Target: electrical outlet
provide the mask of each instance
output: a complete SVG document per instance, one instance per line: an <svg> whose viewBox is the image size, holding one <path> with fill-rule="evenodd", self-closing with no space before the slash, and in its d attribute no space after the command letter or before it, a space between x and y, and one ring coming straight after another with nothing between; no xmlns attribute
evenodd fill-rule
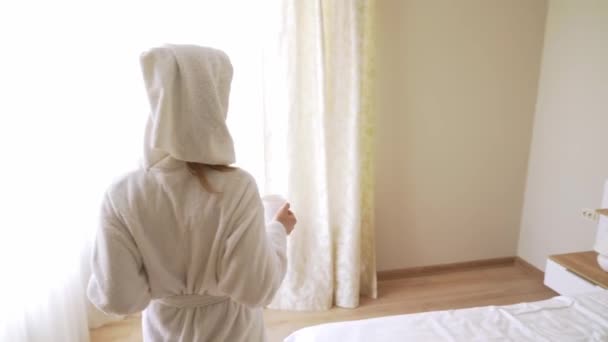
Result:
<svg viewBox="0 0 608 342"><path fill-rule="evenodd" d="M587 208L583 208L581 211L581 213L582 217L588 220L596 222L599 220L599 214L596 210Z"/></svg>

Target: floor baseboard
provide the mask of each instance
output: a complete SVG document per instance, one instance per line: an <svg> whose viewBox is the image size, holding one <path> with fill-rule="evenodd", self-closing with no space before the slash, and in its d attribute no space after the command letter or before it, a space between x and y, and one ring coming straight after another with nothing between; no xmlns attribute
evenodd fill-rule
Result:
<svg viewBox="0 0 608 342"><path fill-rule="evenodd" d="M398 279L417 276L441 273L451 272L477 268L503 266L512 265L517 262L520 262L523 267L527 269L530 267L540 272L540 271L518 257L504 257L500 258L496 258L470 261L446 264L433 265L427 266L407 268L394 270L381 271L377 272L378 281Z"/></svg>

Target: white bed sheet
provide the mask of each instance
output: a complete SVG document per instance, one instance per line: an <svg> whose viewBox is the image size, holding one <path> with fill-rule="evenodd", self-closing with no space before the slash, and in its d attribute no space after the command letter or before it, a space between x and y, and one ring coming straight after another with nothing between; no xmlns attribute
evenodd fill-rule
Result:
<svg viewBox="0 0 608 342"><path fill-rule="evenodd" d="M337 342L432 341L591 341L608 341L608 290L571 297L561 296L542 301L505 306L494 306L383 317L363 320L332 323L305 328L295 332L285 339L285 342Z"/></svg>

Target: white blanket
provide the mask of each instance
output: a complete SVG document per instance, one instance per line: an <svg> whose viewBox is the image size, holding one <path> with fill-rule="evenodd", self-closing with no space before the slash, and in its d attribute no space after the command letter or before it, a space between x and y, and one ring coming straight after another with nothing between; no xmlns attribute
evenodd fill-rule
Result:
<svg viewBox="0 0 608 342"><path fill-rule="evenodd" d="M608 290L575 297L557 297L543 301L498 307L494 306L383 317L372 319L334 323L305 328L295 332L287 338L285 342L315 342L346 341L350 342L421 341L569 341L608 341Z"/></svg>

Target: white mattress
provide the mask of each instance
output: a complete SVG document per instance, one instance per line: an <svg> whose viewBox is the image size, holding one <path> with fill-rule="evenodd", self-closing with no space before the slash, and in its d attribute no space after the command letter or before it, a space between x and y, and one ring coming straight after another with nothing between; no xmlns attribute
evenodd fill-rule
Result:
<svg viewBox="0 0 608 342"><path fill-rule="evenodd" d="M298 330L285 339L286 342L349 342L418 341L576 341L608 341L608 291L600 291L574 297L566 297L562 296L543 301L505 306L494 306L383 317L371 319L324 324Z"/></svg>

